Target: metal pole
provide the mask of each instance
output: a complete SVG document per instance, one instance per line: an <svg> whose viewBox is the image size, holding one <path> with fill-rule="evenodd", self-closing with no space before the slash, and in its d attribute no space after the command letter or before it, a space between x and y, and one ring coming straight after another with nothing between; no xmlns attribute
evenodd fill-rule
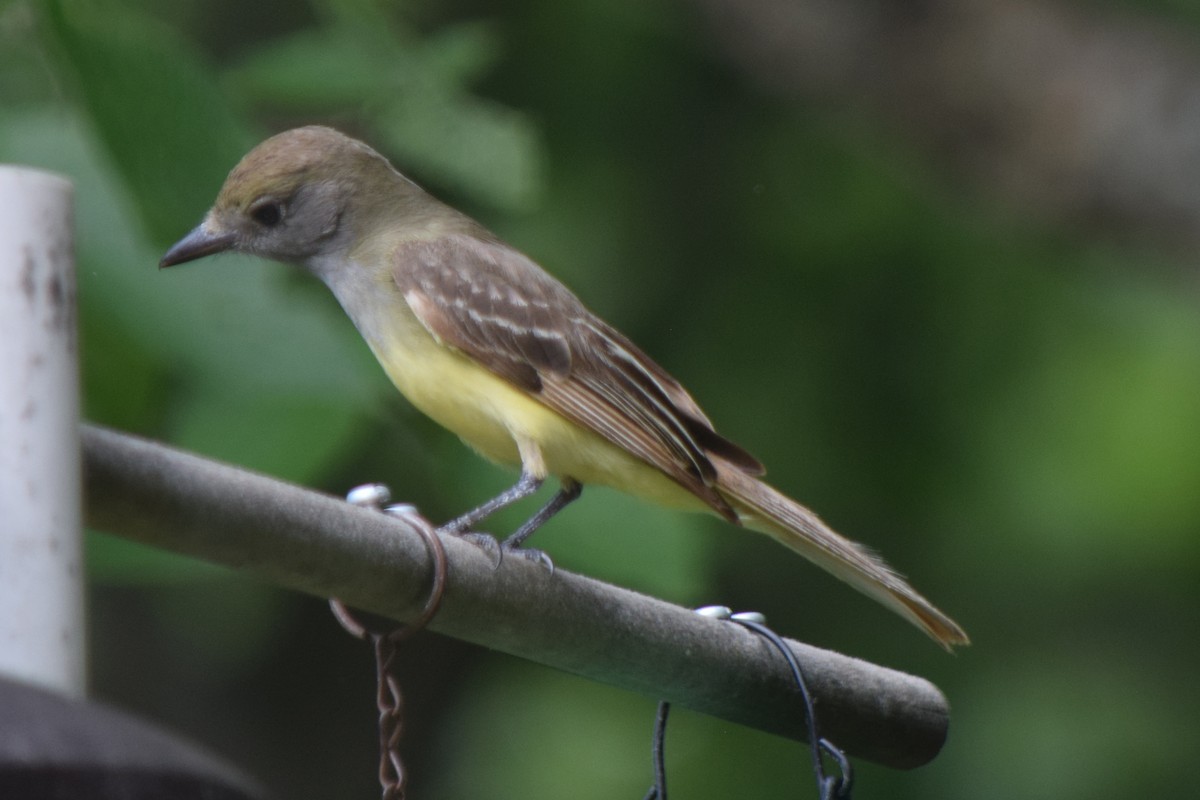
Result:
<svg viewBox="0 0 1200 800"><path fill-rule="evenodd" d="M31 169L0 165L0 674L41 685L78 698L85 693L85 676L78 377L76 337L76 309L72 222L72 186L63 177Z"/></svg>

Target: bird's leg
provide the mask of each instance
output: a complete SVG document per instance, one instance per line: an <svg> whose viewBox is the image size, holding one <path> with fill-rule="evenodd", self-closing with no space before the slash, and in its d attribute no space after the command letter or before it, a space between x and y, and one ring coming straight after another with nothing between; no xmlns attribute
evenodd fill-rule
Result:
<svg viewBox="0 0 1200 800"><path fill-rule="evenodd" d="M579 497L583 487L577 482L569 478L563 478L559 491L541 508L512 534L500 543L496 555L502 559L504 553L510 553L540 564L553 573L554 565L551 559L544 551L532 548L525 548L520 545L542 525L567 505Z"/></svg>
<svg viewBox="0 0 1200 800"><path fill-rule="evenodd" d="M523 470L518 482L508 489L490 500L439 527L437 532L458 535L466 533L476 524L497 511L534 493L540 488L545 479Z"/></svg>
<svg viewBox="0 0 1200 800"><path fill-rule="evenodd" d="M551 499L517 530L502 542L502 548L510 551L519 549L524 541L542 525L581 495L582 487L578 482L570 478L562 478L560 489Z"/></svg>
<svg viewBox="0 0 1200 800"><path fill-rule="evenodd" d="M498 567L506 551L516 554L523 558L543 564L548 570L553 571L553 563L547 554L542 551L521 546L524 541L553 516L581 495L582 485L570 478L563 478L559 491L543 506L511 535L499 543L490 535L471 531L472 526L495 512L536 492L545 480L523 470L521 477L515 485L501 494L442 526L438 529L439 533L448 533L462 537L479 546L493 557Z"/></svg>

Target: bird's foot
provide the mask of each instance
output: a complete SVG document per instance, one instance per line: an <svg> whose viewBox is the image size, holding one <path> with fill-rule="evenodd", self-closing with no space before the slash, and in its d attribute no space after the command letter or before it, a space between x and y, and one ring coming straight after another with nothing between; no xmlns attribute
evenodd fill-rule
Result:
<svg viewBox="0 0 1200 800"><path fill-rule="evenodd" d="M487 533L474 531L458 532L448 525L438 529L438 533L449 533L476 546L486 554L493 562L493 569L498 569L506 555L515 556L542 565L551 575L554 571L554 565L550 557L543 551L537 549L520 547L519 542L512 542L510 538L500 542L493 536Z"/></svg>
<svg viewBox="0 0 1200 800"><path fill-rule="evenodd" d="M471 543L484 552L493 563L493 569L498 569L507 553L541 565L552 574L555 566L550 557L543 551L532 548L523 548L520 544L532 531L527 525L505 540L499 541L490 534L469 530L469 520L465 517L460 517L436 529L439 535L453 535ZM407 504L386 505L390 499L390 492L387 486L378 483L360 485L349 492L346 497L350 504L395 516L417 514L415 507Z"/></svg>
<svg viewBox="0 0 1200 800"><path fill-rule="evenodd" d="M539 549L522 547L518 544L511 544L507 541L500 543L501 553L508 553L539 565L546 569L548 573L552 575L555 570L554 563L548 554L544 551Z"/></svg>

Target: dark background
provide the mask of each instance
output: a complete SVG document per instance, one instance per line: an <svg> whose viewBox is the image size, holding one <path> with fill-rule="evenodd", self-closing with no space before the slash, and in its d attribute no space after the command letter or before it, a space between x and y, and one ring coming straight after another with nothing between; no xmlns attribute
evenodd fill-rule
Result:
<svg viewBox="0 0 1200 800"><path fill-rule="evenodd" d="M713 520L662 512L596 488L536 537L560 565L679 602L761 610L778 632L930 678L953 704L950 742L932 765L904 774L860 763L857 797L1084 798L1183 796L1194 785L1197 727L1200 340L1195 251L1200 232L1200 13L1175 2L820 2L816 0L613 0L485 2L12 0L0 4L0 159L64 172L76 183L82 356L87 418L332 492L377 479L439 521L504 488L513 476L483 462L399 400L332 299L311 279L283 266L229 256L160 274L154 267L164 248L198 222L231 166L260 138L296 124L329 123L368 140L435 193L470 212L556 274L686 383L723 432L766 462L773 482L882 554L969 631L975 645L949 657L903 622L767 540ZM334 626L322 603L95 533L88 540L93 694L185 732L291 798L376 797L371 655ZM655 702L427 634L407 647L402 664L412 797L640 798L650 780L648 743ZM680 710L667 743L673 795L686 798L811 796L806 756L798 745ZM530 511L525 506L494 523L502 533Z"/></svg>

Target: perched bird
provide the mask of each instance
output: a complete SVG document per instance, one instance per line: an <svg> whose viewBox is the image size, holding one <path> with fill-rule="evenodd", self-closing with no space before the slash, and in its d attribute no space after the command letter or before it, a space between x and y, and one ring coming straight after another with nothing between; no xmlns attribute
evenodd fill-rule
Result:
<svg viewBox="0 0 1200 800"><path fill-rule="evenodd" d="M674 508L705 511L765 533L906 618L946 648L968 643L966 633L870 551L832 531L813 513L760 480L764 467L743 449L721 436L682 386L623 335L588 310L576 296L532 261L471 219L433 198L368 146L329 128L312 126L283 132L259 144L233 169L203 222L168 251L159 266L167 267L228 250L304 266L330 288L397 388L418 408L490 460L521 466L520 479L513 487L441 528L461 535L495 511L535 492L551 474L561 482L558 493L500 546L507 552L525 553L519 546L535 529L580 495L582 484L602 484Z"/></svg>

